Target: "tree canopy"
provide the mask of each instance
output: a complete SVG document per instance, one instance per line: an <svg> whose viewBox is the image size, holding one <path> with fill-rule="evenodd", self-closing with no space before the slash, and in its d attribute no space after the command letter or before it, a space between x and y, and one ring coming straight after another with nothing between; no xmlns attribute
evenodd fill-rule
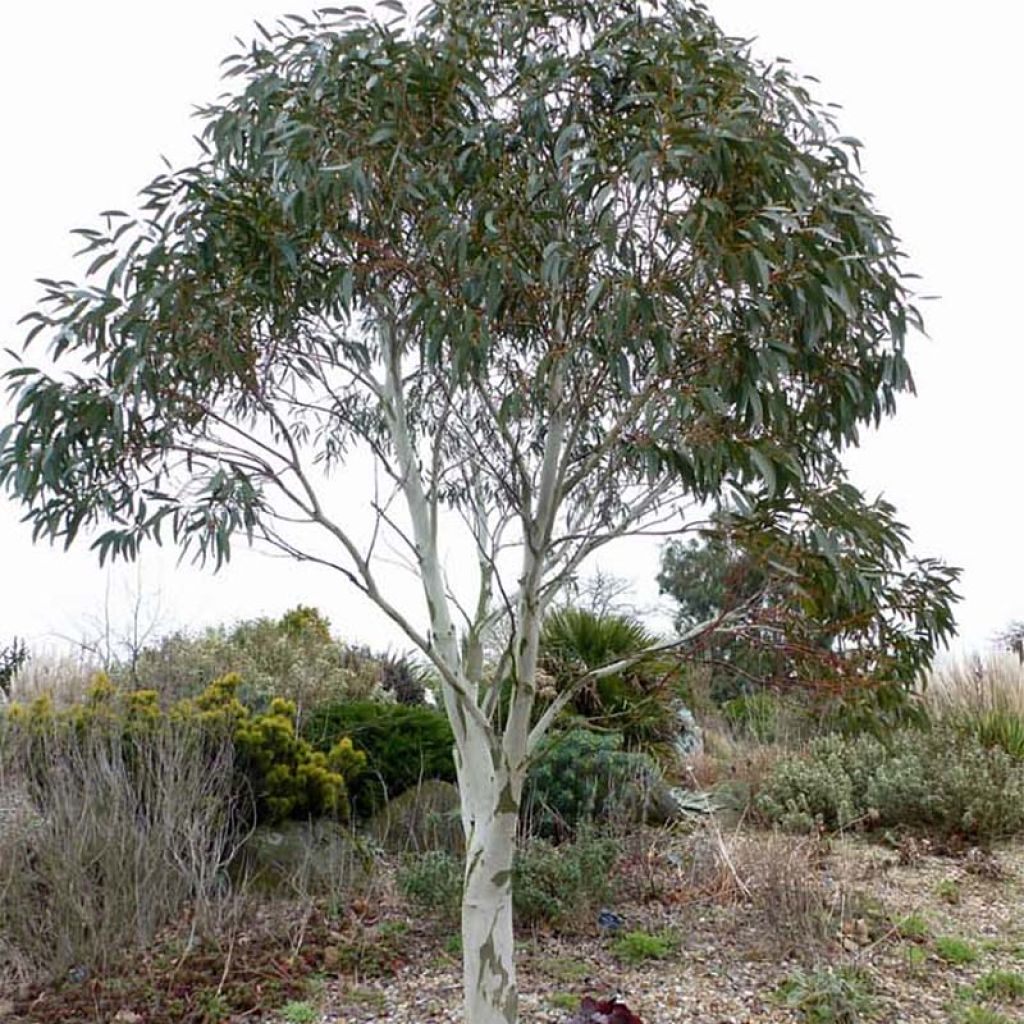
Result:
<svg viewBox="0 0 1024 1024"><path fill-rule="evenodd" d="M703 499L733 481L782 491L827 464L912 383L903 351L908 327L918 324L895 237L856 175L857 143L837 135L831 118L784 66L758 66L694 4L670 3L659 8L564 2L447 4L428 9L414 33L338 12L291 20L227 62L243 91L203 112L205 152L195 166L159 177L146 188L141 219L109 210L104 229L84 229L90 283L49 282L32 331L51 339L53 356L79 355L86 371L61 380L27 365L10 370L18 418L4 433L3 481L28 501L36 531L70 540L85 526L115 524L96 541L101 554L133 554L143 539L166 533L220 560L235 529L274 531L277 502L316 520L294 464L305 450L331 469L358 440L397 462L386 419L389 359L399 377L410 442L440 438L427 500L471 506L469 480L512 507L538 491L538 467L550 426L561 435L560 497L581 525L613 524L640 488L649 507L659 504L668 481ZM476 452L471 474L463 473L465 451Z"/></svg>
<svg viewBox="0 0 1024 1024"><path fill-rule="evenodd" d="M540 630L546 609L591 553L632 531L685 529L700 506L728 497L764 526L825 519L807 534L821 583L838 595L882 600L896 578L877 574L882 555L899 575L904 539L843 480L839 454L913 386L904 351L909 330L921 324L895 234L859 178L858 149L786 65L756 62L745 43L724 36L701 3L577 0L437 0L412 22L389 0L376 18L347 7L287 18L225 61L235 92L202 111L202 149L194 165L160 175L144 189L138 214L112 209L82 235L88 264L82 283L48 280L28 334L49 344L42 366L18 360L6 373L14 419L0 431L0 483L23 503L35 535L69 543L88 530L101 557L134 557L144 542L167 540L220 566L236 533L337 570L395 620L436 665L456 740L468 855L464 924L468 1021L479 1024L515 1018L508 869L526 760L573 691L569 685L533 723ZM381 588L375 568L383 534L404 547L423 587L423 622L402 612ZM905 607L908 642L928 654L951 629L948 586L922 586ZM351 525L354 500L343 471L356 450L371 454L381 481L371 503L378 524L367 541ZM474 594L455 594L443 569L443 541L460 529L479 567ZM694 628L684 640L737 624L742 607ZM491 636L508 638L493 663L484 657Z"/></svg>

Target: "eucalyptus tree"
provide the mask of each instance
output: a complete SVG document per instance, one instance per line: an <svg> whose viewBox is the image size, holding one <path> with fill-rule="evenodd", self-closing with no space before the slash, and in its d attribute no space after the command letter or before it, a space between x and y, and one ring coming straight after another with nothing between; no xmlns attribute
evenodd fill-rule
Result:
<svg viewBox="0 0 1024 1024"><path fill-rule="evenodd" d="M538 646L544 612L590 554L633 531L682 528L685 509L730 492L783 503L837 471L837 452L893 408L897 394L911 386L904 341L918 319L893 232L858 179L856 141L839 136L828 112L784 66L765 66L721 32L701 5L680 0L438 0L412 20L389 2L374 16L346 8L286 19L225 62L236 91L202 111L201 150L194 165L161 175L145 188L137 215L112 210L83 235L89 264L81 283L48 280L28 334L50 342L45 366L18 361L6 374L15 413L0 437L0 481L23 503L36 535L69 542L88 531L101 558L133 558L144 543L168 540L219 567L237 534L331 569L383 610L434 663L454 733L467 853L462 921L467 1022L512 1022L517 1014L510 885L517 814L527 760L582 679L537 710ZM379 582L382 536L406 545L423 593L422 616L407 614ZM371 455L383 483L369 500L379 528L363 538L345 467L360 450ZM442 557L463 533L476 564L472 596L449 587ZM928 608L924 647L942 636L943 608ZM689 639L740 620L739 611L690 629Z"/></svg>

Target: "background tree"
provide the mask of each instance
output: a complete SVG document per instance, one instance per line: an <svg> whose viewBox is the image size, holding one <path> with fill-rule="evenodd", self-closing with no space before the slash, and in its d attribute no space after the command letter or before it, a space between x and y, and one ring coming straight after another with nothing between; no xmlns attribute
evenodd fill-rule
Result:
<svg viewBox="0 0 1024 1024"><path fill-rule="evenodd" d="M699 541L672 540L663 548L659 587L678 601L675 628L683 632L702 620L731 616L738 608L746 609L741 628L705 635L698 654L712 672L712 696L719 702L767 688L815 703L820 714L842 710L847 725L880 724L890 712L898 717L910 711L906 700L928 666L926 636L952 633L950 609L959 572L931 559L912 558L907 549L907 529L895 518L895 509L881 497L870 504L841 477L833 477L793 500L772 500L717 511ZM868 588L852 582L861 574L870 573L874 585Z"/></svg>
<svg viewBox="0 0 1024 1024"><path fill-rule="evenodd" d="M677 631L685 631L702 621L720 616L728 610L741 605L763 603L767 598L765 573L724 535L709 531L700 538L670 540L663 549L657 581L660 593L670 596L676 603L674 625ZM709 670L710 696L717 701L727 700L770 680L777 662L774 638L766 637L768 643L763 647L730 634L707 636L701 648L701 660Z"/></svg>
<svg viewBox="0 0 1024 1024"><path fill-rule="evenodd" d="M1020 663L1024 665L1024 621L1014 620L994 637L994 641L998 648L1016 655Z"/></svg>
<svg viewBox="0 0 1024 1024"><path fill-rule="evenodd" d="M68 542L93 529L99 558L134 558L144 542L168 540L221 566L236 534L334 570L390 617L435 666L453 732L467 850L462 927L468 1024L514 1021L517 1011L510 884L517 816L527 762L575 690L640 658L640 653L583 674L534 719L540 630L549 605L595 550L632 532L680 526L689 505L748 493L766 518L806 501L838 471L837 454L912 385L903 345L917 322L893 231L857 178L857 149L786 68L759 64L696 4L441 0L410 24L400 14L385 24L347 8L285 21L227 61L240 92L203 111L202 152L193 166L162 175L145 188L139 217L108 210L99 228L85 230L86 283L48 281L28 337L48 340L51 365L17 364L6 373L15 417L0 433L0 482L24 504L36 536ZM855 490L839 487L821 537L820 601L855 591L865 603L886 598L877 560L902 553L898 533L877 529ZM905 611L919 625L904 660L926 659L950 629L948 590L919 586ZM377 555L384 535L406 548L422 585L422 612L406 614L379 583ZM371 503L377 525L364 536L341 470L356 449L374 458L381 481ZM449 585L442 558L468 543L479 566L472 594ZM749 609L741 606L676 638L680 647L714 629L737 628ZM492 663L484 657L488 637L502 621L507 642ZM835 560L827 552L837 523L851 542ZM859 534L874 557L860 562Z"/></svg>

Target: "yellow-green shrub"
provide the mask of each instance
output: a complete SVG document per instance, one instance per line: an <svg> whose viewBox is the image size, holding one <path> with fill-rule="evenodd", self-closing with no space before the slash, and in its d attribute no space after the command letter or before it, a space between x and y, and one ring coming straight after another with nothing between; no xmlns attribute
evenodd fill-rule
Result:
<svg viewBox="0 0 1024 1024"><path fill-rule="evenodd" d="M233 742L238 786L249 793L257 822L277 821L290 817L349 816L348 782L364 770L366 755L354 749L349 738L342 737L327 751L317 751L296 733L296 704L285 699L273 699L266 713L253 713L237 698L241 677L232 673L213 681L197 698L180 700L163 709L154 690L119 691L104 674L96 676L80 703L57 709L45 694L28 704L11 704L6 719L22 741L15 745L37 802L44 805L47 799L46 750L51 743L84 742L91 737L119 737L124 761L130 767L141 744L164 721L196 724L214 740L229 736Z"/></svg>

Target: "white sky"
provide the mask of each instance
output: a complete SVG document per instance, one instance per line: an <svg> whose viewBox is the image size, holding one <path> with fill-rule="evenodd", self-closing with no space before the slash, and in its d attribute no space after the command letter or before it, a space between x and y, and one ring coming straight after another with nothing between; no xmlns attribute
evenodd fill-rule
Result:
<svg viewBox="0 0 1024 1024"><path fill-rule="evenodd" d="M1011 619L1024 617L1024 540L1017 466L1020 444L1020 391L1024 362L1016 305L1022 237L1018 6L1001 0L976 0L970 7L919 0L862 0L856 6L812 0L708 0L713 15L733 34L757 37L760 56L789 56L798 70L821 79L815 96L842 104L841 128L863 140L867 180L904 241L925 293L943 296L925 307L931 341L916 340L910 356L920 391L850 459L855 480L873 494L883 490L912 528L916 549L965 568L959 617L963 647L978 648ZM0 210L4 236L0 254L0 344L19 348L24 331L14 323L38 298L34 277L70 275L71 227L91 226L101 208L129 208L136 191L161 170L160 153L178 164L192 154L190 108L220 93L218 65L238 34L250 38L252 21L306 9L293 0L177 0L172 5L144 0L55 0L46 4L10 4L4 13L0 92L4 99L0 168ZM299 601L319 605L343 637L380 646L401 643L391 626L326 570L307 569L241 551L220 575L177 568L172 553L150 552L140 566L109 578L83 544L69 554L33 546L15 508L0 500L0 643L15 633L41 646L56 635L79 635L103 612L108 583L114 618L125 616L125 594L138 578L146 595L159 594L164 627L191 627L281 611ZM602 559L606 569L636 578L638 603L652 601L658 548L633 541Z"/></svg>

